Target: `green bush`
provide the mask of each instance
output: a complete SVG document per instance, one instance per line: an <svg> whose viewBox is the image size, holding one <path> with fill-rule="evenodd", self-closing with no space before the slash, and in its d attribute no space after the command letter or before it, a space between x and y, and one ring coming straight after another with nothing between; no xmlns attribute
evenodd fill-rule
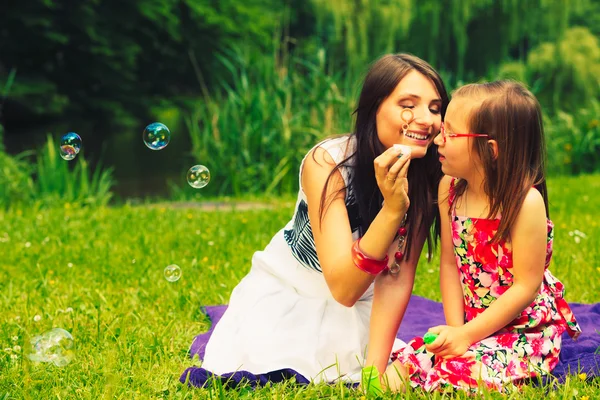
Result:
<svg viewBox="0 0 600 400"><path fill-rule="evenodd" d="M11 67L19 70L19 77L10 98L35 115L68 113L72 115L129 119L133 116L143 116L149 106L160 99L198 92L199 87L191 84L199 71L210 88L220 72L214 65L213 53L230 44L245 41L259 51L268 46L282 8L281 2L274 0L229 0L209 1L187 0L176 1L170 0L94 1L73 2L38 0L31 0L24 2L8 2L0 14L0 46L2 53L0 60L0 82ZM197 60L196 70L192 63Z"/></svg>
<svg viewBox="0 0 600 400"><path fill-rule="evenodd" d="M97 206L106 205L112 197L111 188L114 183L112 177L112 168L104 169L101 164L97 165L93 173L90 170L87 162L81 153L74 161L68 162L62 159L58 152L58 147L49 134L46 145L39 151L35 161L33 151L14 156L7 155L4 151L0 151L0 208L5 208L11 206L27 206L35 203L43 205L50 205L61 202L78 203L84 205L92 205Z"/></svg>
<svg viewBox="0 0 600 400"><path fill-rule="evenodd" d="M60 157L57 145L50 134L48 135L46 144L38 155L35 167L35 194L37 199L51 203L62 201L94 205L106 205L112 197L111 188L114 183L112 177L112 168L103 169L101 165L97 165L94 172L90 172L88 164L81 152L74 161L67 162ZM75 163L74 168L69 167L71 162Z"/></svg>
<svg viewBox="0 0 600 400"><path fill-rule="evenodd" d="M12 204L27 204L31 202L34 197L35 189L31 175L32 169L29 163L23 158L30 154L28 152L15 157L11 157L4 152L0 150L0 207L4 208Z"/></svg>
<svg viewBox="0 0 600 400"><path fill-rule="evenodd" d="M557 42L546 42L531 51L527 59L527 79L530 84L537 87L536 94L540 101L549 111L554 112L561 110L573 112L579 107L587 105L591 100L600 98L600 45L597 37L592 34L587 28L575 27L567 30L562 38Z"/></svg>
<svg viewBox="0 0 600 400"><path fill-rule="evenodd" d="M600 171L600 102L594 100L589 107L577 110L573 115L559 110L555 116L545 118L546 137L548 152L548 171L553 174L579 174Z"/></svg>

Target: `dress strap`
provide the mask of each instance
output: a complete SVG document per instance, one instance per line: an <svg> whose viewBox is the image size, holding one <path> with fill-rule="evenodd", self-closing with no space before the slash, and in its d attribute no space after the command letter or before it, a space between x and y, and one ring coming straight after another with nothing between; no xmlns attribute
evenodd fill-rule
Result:
<svg viewBox="0 0 600 400"><path fill-rule="evenodd" d="M450 183L449 191L448 202L451 209L456 196L455 184L457 180L457 178L452 178L452 179Z"/></svg>

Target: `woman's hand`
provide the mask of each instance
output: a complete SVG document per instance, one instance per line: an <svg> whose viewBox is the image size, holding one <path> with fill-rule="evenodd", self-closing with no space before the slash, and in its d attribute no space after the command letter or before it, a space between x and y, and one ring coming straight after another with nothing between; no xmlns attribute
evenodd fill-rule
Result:
<svg viewBox="0 0 600 400"><path fill-rule="evenodd" d="M384 206L389 209L401 214L406 213L410 204L410 200L408 196L408 184L407 175L410 162L410 154L405 154L398 158L400 151L391 147L384 152L374 160L374 164L375 174L378 186L384 198Z"/></svg>
<svg viewBox="0 0 600 400"><path fill-rule="evenodd" d="M441 325L429 329L429 332L439 334L435 341L428 345L426 345L426 349L439 357L447 358L464 355L467 351L471 344L470 340L465 331L464 326L454 327L445 325Z"/></svg>

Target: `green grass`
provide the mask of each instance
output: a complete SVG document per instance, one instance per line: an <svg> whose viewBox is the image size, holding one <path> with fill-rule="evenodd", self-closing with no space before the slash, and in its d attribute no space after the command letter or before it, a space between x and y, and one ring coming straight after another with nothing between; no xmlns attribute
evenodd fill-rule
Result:
<svg viewBox="0 0 600 400"><path fill-rule="evenodd" d="M290 382L263 388L250 395L244 390L230 391L217 387L210 390L190 389L178 382L180 373L193 363L186 354L194 335L208 330L209 325L199 306L226 303L232 289L248 270L252 253L263 247L291 216L294 202L287 199L270 201L276 208L245 211L208 211L169 204L91 208L68 204L53 208L35 207L0 211L0 399L139 399L294 398L362 398L362 393L340 386L312 385L301 388ZM600 269L600 227L596 217L600 204L600 175L575 178L557 178L550 181L551 214L556 226L555 252L551 270L567 286L567 299L572 302L600 302ZM73 333L78 354L72 363L62 368L30 362L27 357L29 338L53 327L61 327ZM527 387L518 398L594 398L600 389L600 380L585 382L574 374L568 383L550 391ZM415 294L439 300L436 258L432 263L423 262L419 267ZM164 266L177 263L183 270L182 278L173 284L163 278ZM587 235L578 245L568 231L583 231ZM468 398L463 394L435 394L430 398ZM4 348L20 346L15 360ZM485 398L507 398L491 392ZM423 393L415 392L409 397L424 398Z"/></svg>

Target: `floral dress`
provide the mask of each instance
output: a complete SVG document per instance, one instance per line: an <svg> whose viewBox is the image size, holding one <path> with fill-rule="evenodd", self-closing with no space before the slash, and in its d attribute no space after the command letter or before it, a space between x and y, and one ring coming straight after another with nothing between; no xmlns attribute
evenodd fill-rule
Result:
<svg viewBox="0 0 600 400"><path fill-rule="evenodd" d="M473 344L464 355L450 358L436 359L433 354L426 351L422 338L415 338L404 348L392 354L392 360L398 360L407 367L411 386L431 391L449 386L467 390L475 390L482 385L488 388L504 391L510 382L517 385L525 379L550 373L558 363L561 346L561 336L565 329L574 340L582 333L570 308L564 298L564 286L547 270L552 256L553 224L549 219L547 225L547 245L544 278L539 293L533 302L526 308L510 324L491 336ZM465 323L471 321L484 311L513 284L511 244L505 240L493 245L491 240L498 228L500 219L473 218L456 215L452 205L454 201L454 181L451 182L449 202L452 210L452 237L457 266L463 290Z"/></svg>

